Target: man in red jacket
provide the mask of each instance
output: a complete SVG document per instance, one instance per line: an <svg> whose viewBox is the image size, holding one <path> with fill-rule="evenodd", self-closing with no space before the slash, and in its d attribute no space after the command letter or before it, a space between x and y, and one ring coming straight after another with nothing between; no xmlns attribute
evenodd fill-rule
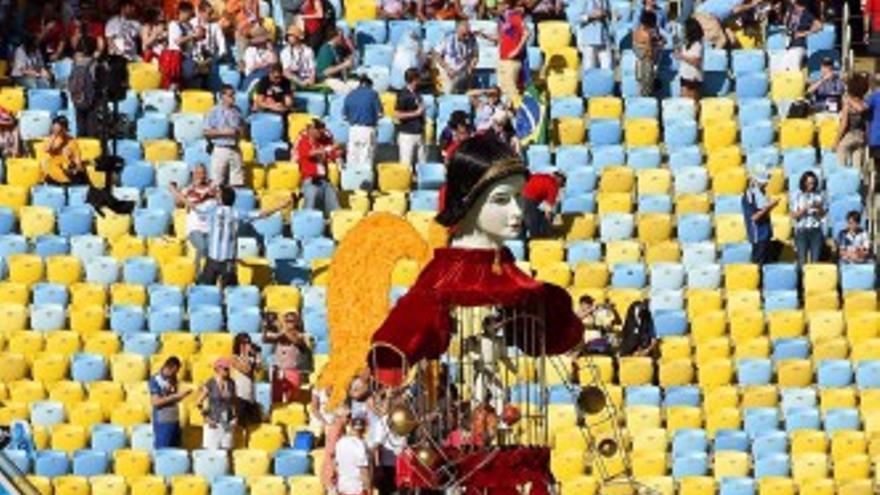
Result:
<svg viewBox="0 0 880 495"><path fill-rule="evenodd" d="M559 189L565 185L565 177L563 173L555 168L547 172L531 174L526 182L523 190L524 216L525 227L530 239L548 237L551 233L551 229L553 214L559 198Z"/></svg>

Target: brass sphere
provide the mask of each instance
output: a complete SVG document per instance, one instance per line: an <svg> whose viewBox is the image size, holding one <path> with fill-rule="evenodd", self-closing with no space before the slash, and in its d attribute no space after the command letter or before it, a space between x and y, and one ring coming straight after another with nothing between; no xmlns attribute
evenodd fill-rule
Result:
<svg viewBox="0 0 880 495"><path fill-rule="evenodd" d="M429 468L433 468L437 461L437 455L435 451L431 447L427 446L420 446L416 451L416 457L419 462L424 466Z"/></svg>
<svg viewBox="0 0 880 495"><path fill-rule="evenodd" d="M394 407L389 415L389 427L392 432L400 436L407 436L416 428L417 424L416 418L410 409L402 405Z"/></svg>
<svg viewBox="0 0 880 495"><path fill-rule="evenodd" d="M616 454L618 449L617 443L614 439L610 438L605 438L600 440L597 446L597 452L604 457L610 457Z"/></svg>
<svg viewBox="0 0 880 495"><path fill-rule="evenodd" d="M578 396L578 403L581 409L590 414L595 414L601 412L606 406L606 398L604 392L599 387L593 386L583 387Z"/></svg>

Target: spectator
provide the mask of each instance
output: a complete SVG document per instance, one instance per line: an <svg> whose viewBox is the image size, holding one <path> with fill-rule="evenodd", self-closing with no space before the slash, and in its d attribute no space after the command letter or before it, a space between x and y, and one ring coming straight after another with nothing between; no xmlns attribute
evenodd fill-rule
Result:
<svg viewBox="0 0 880 495"><path fill-rule="evenodd" d="M424 23L429 20L451 20L460 17L456 7L456 3L452 0L416 0L416 16L420 22Z"/></svg>
<svg viewBox="0 0 880 495"><path fill-rule="evenodd" d="M376 127L383 114L382 104L378 94L372 87L372 82L367 75L361 75L359 86L345 97L343 105L343 115L349 126L349 131L346 155L346 166L372 169L374 160L376 141Z"/></svg>
<svg viewBox="0 0 880 495"><path fill-rule="evenodd" d="M374 486L380 495L395 495L398 491L396 483L396 468L398 456L402 454L407 445L407 438L396 434L392 431L390 423L390 413L394 406L406 405L402 397L389 397L377 401L370 417L370 432L369 445L374 454L373 458L375 467L374 478Z"/></svg>
<svg viewBox="0 0 880 495"><path fill-rule="evenodd" d="M487 131L493 128L494 124L494 117L498 111L508 112L509 108L501 100L501 90L497 86L486 89L478 89L469 91L468 96L470 97L471 105L474 110L474 127L477 132Z"/></svg>
<svg viewBox="0 0 880 495"><path fill-rule="evenodd" d="M179 403L191 393L190 389L178 390L178 376L181 366L180 360L175 355L166 359L159 372L151 377L148 382L148 386L151 398L154 445L155 449L166 448L181 448L181 428L179 418Z"/></svg>
<svg viewBox="0 0 880 495"><path fill-rule="evenodd" d="M11 71L12 78L18 86L22 86L26 89L41 89L50 88L52 76L45 64L36 41L32 36L26 35L21 45L15 49Z"/></svg>
<svg viewBox="0 0 880 495"><path fill-rule="evenodd" d="M656 23L658 31L662 32L666 30L669 23L669 20L665 11L663 8L658 7L656 0L644 0L636 2L636 6L633 10L631 20L634 24L639 22L642 12L652 12L655 14L657 22Z"/></svg>
<svg viewBox="0 0 880 495"><path fill-rule="evenodd" d="M696 9L692 17L699 22L704 33L704 40L715 48L721 49L732 47L736 44L736 38L731 30L726 28L727 24L737 16L744 14L754 9L764 2L764 0L704 0Z"/></svg>
<svg viewBox="0 0 880 495"><path fill-rule="evenodd" d="M880 75L875 74L873 82L874 90L867 102L867 111L866 115L868 120L868 143L871 156L874 162L875 171L880 179Z"/></svg>
<svg viewBox="0 0 880 495"><path fill-rule="evenodd" d="M759 265L774 262L778 253L772 240L771 212L779 203L778 199L769 199L766 195L766 187L769 181L769 174L762 170L756 170L751 173L749 186L743 195L741 200L747 236L752 246L751 261Z"/></svg>
<svg viewBox="0 0 880 495"><path fill-rule="evenodd" d="M497 69L498 85L511 102L517 105L520 95L520 85L523 66L527 54L526 49L529 36L529 31L526 25L522 8L518 7L518 0L505 0L506 8L500 17L499 30L499 59Z"/></svg>
<svg viewBox="0 0 880 495"><path fill-rule="evenodd" d="M210 177L215 186L221 186L227 184L237 187L243 185L244 177L242 156L238 144L238 139L242 136L244 120L239 109L235 103L235 91L230 85L224 85L221 90L221 101L206 115L203 134L210 141L211 153L211 164Z"/></svg>
<svg viewBox="0 0 880 495"><path fill-rule="evenodd" d="M528 10L533 22L537 23L548 20L566 20L563 2L559 0L526 0L526 10Z"/></svg>
<svg viewBox="0 0 880 495"><path fill-rule="evenodd" d="M808 8L808 0L793 0L792 5L788 12L785 22L789 39L789 46L785 56L785 66L787 70L801 70L804 57L806 56L807 38L810 34L820 31L823 28L821 23Z"/></svg>
<svg viewBox="0 0 880 495"><path fill-rule="evenodd" d="M284 78L283 71L281 64L275 64L269 70L268 75L260 80L256 87L254 95L254 111L274 113L286 118L287 115L294 110L294 104L292 84L288 79Z"/></svg>
<svg viewBox="0 0 880 495"><path fill-rule="evenodd" d="M80 13L79 18L73 20L68 27L68 35L70 39L67 45L68 53L72 54L81 41L86 38L92 38L94 42L94 52L89 54L91 56L98 56L104 53L106 49L105 33L105 26L96 9L93 5L84 5L80 7Z"/></svg>
<svg viewBox="0 0 880 495"><path fill-rule="evenodd" d="M292 197L276 207L248 213L241 213L233 207L236 195L234 189L230 187L223 187L220 191L220 204L212 211L209 222L209 230L207 260L204 268L198 278L198 283L204 285L215 285L219 280L223 287L237 285L236 263L237 255L237 243L239 224L267 217L292 205L294 201Z"/></svg>
<svg viewBox="0 0 880 495"><path fill-rule="evenodd" d="M608 27L610 12L606 10L606 0L585 0L583 10L584 14L581 18L582 27L577 34L577 44L583 56L582 65L584 70L596 68L612 69L612 54L609 43L610 43Z"/></svg>
<svg viewBox="0 0 880 495"><path fill-rule="evenodd" d="M656 81L656 60L658 47L658 41L656 27L656 16L653 12L645 11L642 15L638 26L633 33L633 49L637 58L636 63L636 79L638 83L640 96L647 97L654 96Z"/></svg>
<svg viewBox="0 0 880 495"><path fill-rule="evenodd" d="M862 74L854 74L850 79L843 101L838 128L838 133L835 145L838 163L843 166L848 165L857 168L861 171L865 164L864 148L866 144L865 133L867 128L868 112L868 107L864 99L868 86L867 77Z"/></svg>
<svg viewBox="0 0 880 495"><path fill-rule="evenodd" d="M337 94L346 94L354 88L357 81L347 81L348 72L354 67L354 54L341 32L333 28L329 28L325 38L326 40L319 50L316 57L316 75L318 82L322 83Z"/></svg>
<svg viewBox="0 0 880 495"><path fill-rule="evenodd" d="M467 112L457 110L452 112L446 126L441 133L438 143L441 150L441 154L445 162L449 160L460 143L472 135L472 131L471 122Z"/></svg>
<svg viewBox="0 0 880 495"><path fill-rule="evenodd" d="M303 0L300 9L300 18L304 27L306 44L313 50L319 49L322 45L324 41L325 19L324 4L324 0Z"/></svg>
<svg viewBox="0 0 880 495"><path fill-rule="evenodd" d="M67 82L68 98L75 112L77 134L81 137L94 135L96 130L91 118L96 107L95 80L95 64L92 54L96 52L94 39L90 37L82 37L79 41L73 57L73 65Z"/></svg>
<svg viewBox="0 0 880 495"><path fill-rule="evenodd" d="M222 11L221 27L226 31L233 30L235 41L235 60L241 60L247 49L251 35L255 28L260 27L259 0L227 0L225 7Z"/></svg>
<svg viewBox="0 0 880 495"><path fill-rule="evenodd" d="M256 400L255 391L255 378L261 367L260 348L253 343L248 333L237 333L233 340L233 355L230 363L231 369L231 376L235 386L238 407L237 414L240 426L246 429L260 423L262 418L260 407Z"/></svg>
<svg viewBox="0 0 880 495"><path fill-rule="evenodd" d="M656 348L658 343L653 320L648 300L640 300L631 304L627 311L622 328L621 343L618 354L622 356L651 356Z"/></svg>
<svg viewBox="0 0 880 495"><path fill-rule="evenodd" d="M812 97L814 110L817 112L827 112L836 114L840 110L843 96L846 88L844 82L834 70L834 61L829 57L824 57L821 62L819 79L808 87L807 94Z"/></svg>
<svg viewBox="0 0 880 495"><path fill-rule="evenodd" d="M268 344L274 344L274 354L272 376L272 397L274 403L287 403L297 399L300 388L303 383L303 376L308 377L307 365L311 354L308 338L304 331L302 320L297 312L291 310L285 314L279 326L270 328L268 325L264 325L263 341Z"/></svg>
<svg viewBox="0 0 880 495"><path fill-rule="evenodd" d="M195 12L191 2L184 1L179 3L177 20L171 21L168 27L168 43L159 60L159 66L162 73L162 87L166 89L180 89L185 86L189 87L190 82L197 74L193 53L194 42L203 39L206 35L204 29L195 29L191 22L194 17Z"/></svg>
<svg viewBox="0 0 880 495"><path fill-rule="evenodd" d="M685 42L681 49L674 54L675 58L679 60L679 75L681 87L681 96L699 101L703 77L702 69L703 47L702 41L703 33L701 26L695 19L690 18L685 21Z"/></svg>
<svg viewBox="0 0 880 495"><path fill-rule="evenodd" d="M435 63L440 85L440 90L446 94L456 94L465 92L470 86L472 75L478 61L478 46L474 35L471 31L469 21L463 20L458 23L455 31L447 34L435 49L433 59Z"/></svg>
<svg viewBox="0 0 880 495"><path fill-rule="evenodd" d="M249 45L244 53L244 72L245 78L242 84L242 89L249 91L262 79L267 76L271 67L278 63L278 58L274 50L269 41L269 34L267 30L261 26L256 26L251 30Z"/></svg>
<svg viewBox="0 0 880 495"><path fill-rule="evenodd" d="M874 57L880 56L880 0L863 0L863 10L864 14L862 17L864 26L863 31L864 31L863 40L868 49L867 52Z"/></svg>
<svg viewBox="0 0 880 495"><path fill-rule="evenodd" d="M203 428L203 448L209 450L232 450L234 431L237 425L237 394L235 384L230 377L230 360L226 358L218 358L214 363L214 377L208 380L200 390L199 396L196 402L200 408L205 422Z"/></svg>
<svg viewBox="0 0 880 495"><path fill-rule="evenodd" d="M861 214L854 210L847 213L846 217L847 221L847 227L838 234L836 244L839 259L841 263L866 263L870 261L871 254L870 245L870 239L867 234L861 227Z"/></svg>
<svg viewBox="0 0 880 495"><path fill-rule="evenodd" d="M310 419L316 419L319 431L324 433L324 451L319 475L322 485L329 490L335 490L335 464L334 457L336 444L344 433L349 415L349 408L344 402L334 410L330 410L328 403L332 394L332 384L326 388L318 389L312 395L310 406Z"/></svg>
<svg viewBox="0 0 880 495"><path fill-rule="evenodd" d="M39 49L44 53L49 62L54 62L64 57L66 49L67 39L67 33L61 17L61 12L57 10L57 6L47 2L44 6L41 24L37 37Z"/></svg>
<svg viewBox="0 0 880 495"><path fill-rule="evenodd" d="M584 326L583 345L577 347L576 356L595 354L609 355L615 346L616 338L613 331L615 327L621 324L621 319L613 305L609 303L597 305L592 297L585 294L579 298L576 313Z"/></svg>
<svg viewBox="0 0 880 495"><path fill-rule="evenodd" d="M409 0L380 0L378 3L377 14L380 19L393 20L401 20L408 16L411 10L411 6Z"/></svg>
<svg viewBox="0 0 880 495"><path fill-rule="evenodd" d="M199 4L196 16L191 19L190 23L195 31L204 33L202 37L197 36L193 43L192 54L196 72L191 81L190 86L196 88L207 88L216 92L222 84L219 75L219 64L230 59L228 51L226 37L220 25L214 18L214 9L210 3L204 1Z"/></svg>
<svg viewBox="0 0 880 495"><path fill-rule="evenodd" d="M187 209L186 226L187 240L191 243L195 251L195 260L196 274L200 273L203 261L207 255L208 248L210 211L216 206L216 198L219 192L215 184L209 180L205 165L198 164L193 168L191 185L181 191L173 182L169 187L178 206L183 206Z"/></svg>
<svg viewBox="0 0 880 495"><path fill-rule="evenodd" d="M88 178L85 167L81 159L79 147L75 138L70 135L68 119L64 116L58 116L52 122L50 134L44 146L44 150L47 156L44 163L44 171L47 183L54 185L77 185L88 184Z"/></svg>
<svg viewBox="0 0 880 495"><path fill-rule="evenodd" d="M137 61L138 53L138 40L141 30L141 25L136 19L137 8L133 0L122 0L119 10L119 14L108 20L105 29L105 35L107 39L108 46L108 50L111 55L120 55L130 61Z"/></svg>
<svg viewBox="0 0 880 495"><path fill-rule="evenodd" d="M168 41L168 31L161 9L153 7L147 10L140 33L140 44L142 51L142 60L149 63L155 60L159 60L162 54L166 49Z"/></svg>
<svg viewBox="0 0 880 495"><path fill-rule="evenodd" d="M19 129L15 118L11 113L0 107L0 158L12 158L19 157L21 153L21 141Z"/></svg>
<svg viewBox="0 0 880 495"><path fill-rule="evenodd" d="M425 105L421 96L417 91L421 73L416 69L412 68L406 71L405 76L407 84L406 88L398 94L395 106L395 117L398 122L397 129L397 137L399 152L399 162L410 167L415 163L424 163L426 159L426 153L424 144L425 110Z"/></svg>
<svg viewBox="0 0 880 495"><path fill-rule="evenodd" d="M551 229L553 216L559 196L560 189L565 183L565 176L559 171L554 169L548 173L532 173L526 182L522 192L523 212L525 227L523 231L523 237L527 232L528 238L535 239L549 237L552 233Z"/></svg>
<svg viewBox="0 0 880 495"><path fill-rule="evenodd" d="M340 157L340 147L333 142L333 138L326 130L323 122L316 119L305 129L298 139L296 145L296 156L300 166L301 188L304 199L304 209L315 209L320 206L326 216L339 208L339 203L337 191L329 180L328 171L329 164Z"/></svg>
<svg viewBox="0 0 880 495"><path fill-rule="evenodd" d="M464 19L475 20L485 18L485 8L486 6L484 0L455 0L457 10L460 18Z"/></svg>
<svg viewBox="0 0 880 495"><path fill-rule="evenodd" d="M300 89L309 87L314 85L316 81L316 72L315 57L313 49L304 43L302 30L296 26L291 26L287 32L287 43L282 49L280 56L281 63L283 68L284 76L291 82L295 89Z"/></svg>
<svg viewBox="0 0 880 495"><path fill-rule="evenodd" d="M816 263L820 261L821 252L824 241L822 222L826 209L822 195L818 191L818 178L812 171L808 171L801 175L799 183L799 190L795 195L794 208L791 214L795 222L795 242L799 266L805 266L809 255L809 262Z"/></svg>
<svg viewBox="0 0 880 495"><path fill-rule="evenodd" d="M354 417L350 423L348 433L336 443L334 460L336 471L336 494L341 495L361 495L369 493L372 485L371 474L371 464L367 446L364 440L366 429L366 420L362 417Z"/></svg>

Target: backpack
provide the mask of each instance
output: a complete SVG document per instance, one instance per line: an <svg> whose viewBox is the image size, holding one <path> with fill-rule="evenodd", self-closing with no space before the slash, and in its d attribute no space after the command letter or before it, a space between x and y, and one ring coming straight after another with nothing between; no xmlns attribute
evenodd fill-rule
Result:
<svg viewBox="0 0 880 495"><path fill-rule="evenodd" d="M68 80L68 90L74 107L79 110L84 110L93 106L95 98L95 93L94 60L86 64L75 64Z"/></svg>

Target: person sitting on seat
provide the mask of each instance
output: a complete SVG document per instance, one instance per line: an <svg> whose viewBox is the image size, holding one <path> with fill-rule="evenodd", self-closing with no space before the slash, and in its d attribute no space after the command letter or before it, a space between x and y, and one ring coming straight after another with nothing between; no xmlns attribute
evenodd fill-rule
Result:
<svg viewBox="0 0 880 495"><path fill-rule="evenodd" d="M269 112L284 116L293 111L294 109L293 91L291 81L284 78L283 69L281 64L275 64L269 70L268 75L260 80L257 85L254 98L254 110L258 112Z"/></svg>
<svg viewBox="0 0 880 495"><path fill-rule="evenodd" d="M628 308L622 329L622 340L618 352L619 356L651 356L658 344L653 320L648 299L635 302Z"/></svg>
<svg viewBox="0 0 880 495"><path fill-rule="evenodd" d="M818 80L808 87L807 92L812 98L815 112L823 112L836 113L840 110L842 103L842 99L846 89L845 83L839 75L835 72L833 60L829 56L822 59L820 70L820 76Z"/></svg>
<svg viewBox="0 0 880 495"><path fill-rule="evenodd" d="M81 160L80 151L76 140L70 135L68 119L64 116L58 116L53 120L49 136L44 149L48 156L44 164L44 171L47 183L54 185L83 185L89 182L85 167Z"/></svg>
<svg viewBox="0 0 880 495"><path fill-rule="evenodd" d="M21 142L19 129L15 117L9 112L0 107L0 158L12 158L20 156L21 150Z"/></svg>
<svg viewBox="0 0 880 495"><path fill-rule="evenodd" d="M870 240L867 233L861 227L861 214L854 210L847 213L847 227L838 234L836 241L836 246L840 262L848 264L855 263L865 263L869 262L871 257L870 246Z"/></svg>

